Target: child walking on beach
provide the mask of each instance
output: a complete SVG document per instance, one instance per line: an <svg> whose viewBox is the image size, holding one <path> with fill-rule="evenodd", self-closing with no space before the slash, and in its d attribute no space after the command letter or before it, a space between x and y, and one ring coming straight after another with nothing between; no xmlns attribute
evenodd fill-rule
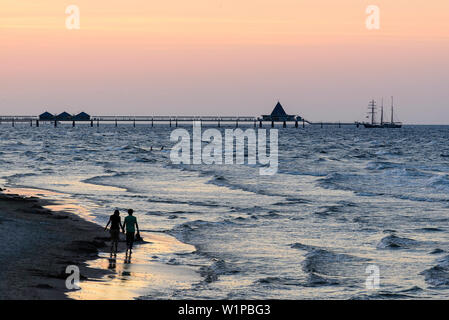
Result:
<svg viewBox="0 0 449 320"><path fill-rule="evenodd" d="M122 226L119 210L115 210L113 215L111 215L109 220L105 228L106 231L110 223L111 225L110 229L111 241L111 255L113 254L117 254L120 229L124 230L124 226Z"/></svg>
<svg viewBox="0 0 449 320"><path fill-rule="evenodd" d="M126 228L126 236L127 248L127 252L128 254L128 249L130 254L132 253L132 248L133 246L135 233L137 227L137 234L141 234L140 233L136 217L133 216L133 209L129 209L128 211L128 215L124 220L124 225Z"/></svg>

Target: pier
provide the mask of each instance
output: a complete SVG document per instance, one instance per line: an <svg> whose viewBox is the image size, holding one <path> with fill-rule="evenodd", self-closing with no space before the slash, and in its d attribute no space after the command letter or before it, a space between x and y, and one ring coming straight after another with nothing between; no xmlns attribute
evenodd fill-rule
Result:
<svg viewBox="0 0 449 320"><path fill-rule="evenodd" d="M188 123L193 124L194 121L200 121L201 123L215 125L218 127L225 124L233 124L237 127L241 124L246 126L250 125L261 128L267 126L275 127L275 123L281 123L284 128L289 124L297 128L307 126L305 125L318 126L322 128L331 126L333 127L354 126L358 127L362 124L358 122L312 122L300 117L290 120L279 121L275 120L265 120L259 117L249 116L158 116L93 116L88 120L58 120L40 119L39 116L0 116L0 124L9 124L13 127L19 123L25 123L31 126L39 127L41 123L50 123L56 127L61 123L71 123L74 128L78 122L90 125L91 127L98 126L102 123L112 123L117 126L121 123L130 123L134 126L138 123L145 123L152 127L156 124L166 124L171 127L178 127L181 123L185 124Z"/></svg>
<svg viewBox="0 0 449 320"><path fill-rule="evenodd" d="M178 125L188 123L192 124L196 121L206 124L215 124L218 128L223 124L233 124L237 128L241 124L248 126L250 125L261 128L267 125L274 128L276 123L282 123L283 128L287 128L287 124L292 124L296 128L302 127L304 129L306 125L325 127L331 126L335 127L350 126L354 126L358 127L362 124L358 122L326 122L322 121L316 122L309 121L298 115L287 115L279 101L270 115L254 116L136 116L132 115L126 116L111 116L107 115L95 116L91 116L84 112L74 115L64 112L58 115L53 115L49 112L45 112L38 116L0 116L0 124L9 123L14 127L16 123L29 123L29 125L39 127L41 123L50 123L56 127L61 123L71 123L74 128L77 123L86 123L92 127L96 126L99 127L101 123L113 123L117 127L119 123L130 123L135 127L137 123L146 123L152 127L156 124L166 124L172 127L178 127Z"/></svg>

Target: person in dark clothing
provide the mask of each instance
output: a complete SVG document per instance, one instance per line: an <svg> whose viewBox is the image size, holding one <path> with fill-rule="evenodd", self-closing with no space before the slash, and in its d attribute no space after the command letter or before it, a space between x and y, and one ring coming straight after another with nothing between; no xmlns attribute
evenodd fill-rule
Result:
<svg viewBox="0 0 449 320"><path fill-rule="evenodd" d="M111 256L113 252L115 254L117 254L119 237L121 228L123 232L124 231L124 227L121 222L120 214L119 210L115 210L113 215L111 215L107 224L105 228L106 231L110 223L111 225L110 229L111 241Z"/></svg>
<svg viewBox="0 0 449 320"><path fill-rule="evenodd" d="M129 209L128 211L128 215L124 220L124 227L126 227L126 232L127 250L128 253L128 249L131 254L133 245L135 238L135 233L137 228L137 233L140 234L140 233L136 217L133 216L133 209Z"/></svg>

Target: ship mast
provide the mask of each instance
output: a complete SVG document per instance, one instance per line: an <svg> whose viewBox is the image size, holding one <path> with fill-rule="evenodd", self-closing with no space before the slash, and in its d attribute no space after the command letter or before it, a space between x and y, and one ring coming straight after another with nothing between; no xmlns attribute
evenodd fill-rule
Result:
<svg viewBox="0 0 449 320"><path fill-rule="evenodd" d="M368 107L369 105L369 111L370 109L369 113L371 114L371 124L374 125L375 123L376 103L374 99L370 101Z"/></svg>
<svg viewBox="0 0 449 320"><path fill-rule="evenodd" d="M384 112L383 98L382 97L381 112L381 125L383 125L384 121L383 122Z"/></svg>
<svg viewBox="0 0 449 320"><path fill-rule="evenodd" d="M394 124L394 107L393 100L393 96L391 96L391 124Z"/></svg>

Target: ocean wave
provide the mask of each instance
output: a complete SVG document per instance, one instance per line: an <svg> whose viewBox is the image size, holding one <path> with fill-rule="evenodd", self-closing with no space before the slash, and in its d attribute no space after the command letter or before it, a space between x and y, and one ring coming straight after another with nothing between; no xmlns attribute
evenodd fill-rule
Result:
<svg viewBox="0 0 449 320"><path fill-rule="evenodd" d="M279 214L274 211L271 211L266 214L260 215L257 216L260 218L264 218L275 219L280 218L283 216Z"/></svg>
<svg viewBox="0 0 449 320"><path fill-rule="evenodd" d="M392 169L397 168L401 166L401 164L394 163L390 162L380 161L371 161L373 162L368 162L368 163L365 168L368 170L379 170Z"/></svg>
<svg viewBox="0 0 449 320"><path fill-rule="evenodd" d="M399 291L399 293L416 293L421 292L424 290L418 286L413 286L413 287Z"/></svg>
<svg viewBox="0 0 449 320"><path fill-rule="evenodd" d="M420 273L420 275L424 275L426 283L431 286L436 287L448 287L449 285L449 270L440 266L436 266L432 267Z"/></svg>
<svg viewBox="0 0 449 320"><path fill-rule="evenodd" d="M439 248L437 248L433 250L429 253L432 254L441 254L445 252L445 251Z"/></svg>
<svg viewBox="0 0 449 320"><path fill-rule="evenodd" d="M437 175L427 180L426 185L437 189L444 190L449 190L449 175Z"/></svg>
<svg viewBox="0 0 449 320"><path fill-rule="evenodd" d="M311 170L305 171L297 171L290 169L292 168L284 169L281 166L278 170L278 173L290 175L301 176L323 177L325 177L330 173L325 173L321 171L321 168L318 169L320 170L314 171L309 171Z"/></svg>
<svg viewBox="0 0 449 320"><path fill-rule="evenodd" d="M347 206L343 205L330 205L326 206L322 206L320 209L322 210L314 212L314 214L321 216L326 216L333 215L337 213L341 213L344 209Z"/></svg>
<svg viewBox="0 0 449 320"><path fill-rule="evenodd" d="M381 239L381 240L377 246L378 249L407 249L411 247L418 246L419 242L415 240L407 238L395 236L396 235L390 235Z"/></svg>
<svg viewBox="0 0 449 320"><path fill-rule="evenodd" d="M83 180L81 182L89 184L103 186L120 188L126 190L126 192L133 192L137 193L136 191L131 188L124 186L117 181L113 182L109 180L112 178L112 179L120 177L126 177L130 176L135 173L123 172L116 172L112 175L104 175L91 177Z"/></svg>
<svg viewBox="0 0 449 320"><path fill-rule="evenodd" d="M363 261L356 257L350 255L344 254L338 254L325 249L314 249L305 255L306 259L303 263L303 270L310 273L315 273L327 275L336 275L340 273L343 269L344 264L352 263L358 261Z"/></svg>
<svg viewBox="0 0 449 320"><path fill-rule="evenodd" d="M290 247L294 249L298 249L306 251L310 251L318 248L313 246L303 244L298 242L295 243L291 244L290 243Z"/></svg>
<svg viewBox="0 0 449 320"><path fill-rule="evenodd" d="M7 176L3 176L3 178L9 180L7 181L13 182L19 180L19 179L29 177L36 176L40 175L37 173L33 173L30 172L26 173L18 173L11 175Z"/></svg>
<svg viewBox="0 0 449 320"><path fill-rule="evenodd" d="M211 265L203 266L199 269L200 276L201 275L206 283L217 281L220 276L234 274L240 272L240 269L227 262L222 258L219 257L214 253L207 251L202 243L203 237L202 232L199 239L197 233L209 227L220 228L226 225L236 225L237 223L228 219L224 219L223 221L213 222L201 220L190 221L177 225L170 230L165 231L179 240L179 241L193 245L196 250L192 253L204 258L208 258L212 262Z"/></svg>
<svg viewBox="0 0 449 320"><path fill-rule="evenodd" d="M338 279L330 277L326 277L322 275L319 275L314 273L310 273L307 278L307 282L306 282L305 286L309 287L313 287L330 286L340 285L342 283Z"/></svg>
<svg viewBox="0 0 449 320"><path fill-rule="evenodd" d="M232 274L239 272L239 271L230 267L224 260L220 259L215 259L215 261L209 266L205 266L201 267L199 271L200 275L204 278L204 281L208 283L213 282L218 280L219 276L223 275Z"/></svg>
<svg viewBox="0 0 449 320"><path fill-rule="evenodd" d="M378 292L371 294L366 294L356 295L350 298L350 300L383 300L402 299L400 300L408 299L412 299L417 298L414 296L409 294L405 294L408 292L401 293L401 291L399 292L382 291L378 291Z"/></svg>
<svg viewBox="0 0 449 320"><path fill-rule="evenodd" d="M307 275L306 281L287 277L266 277L258 279L255 283L259 285L271 287L295 286L308 287L312 287L333 286L341 284L340 280L330 277L328 277L312 273Z"/></svg>
<svg viewBox="0 0 449 320"><path fill-rule="evenodd" d="M307 204L312 202L309 200L298 198L286 198L285 201L279 202L274 203L273 205L278 206L290 206L300 204Z"/></svg>
<svg viewBox="0 0 449 320"><path fill-rule="evenodd" d="M136 151L138 153L148 153L153 151L153 148L152 147L148 148L148 147L137 146L133 146L133 148L132 149Z"/></svg>
<svg viewBox="0 0 449 320"><path fill-rule="evenodd" d="M448 269L449 269L449 255L446 256L441 258L436 259L436 262L439 264L437 265L443 268Z"/></svg>
<svg viewBox="0 0 449 320"><path fill-rule="evenodd" d="M172 204L183 204L202 207L226 207L225 205L211 201L195 201L189 200L187 201L172 199L157 198L153 197L146 200L149 202L163 203Z"/></svg>
<svg viewBox="0 0 449 320"><path fill-rule="evenodd" d="M426 227L422 228L416 229L417 231L426 232L440 232L444 231L443 229L435 227Z"/></svg>
<svg viewBox="0 0 449 320"><path fill-rule="evenodd" d="M119 133L115 132L96 132L92 134L95 136L115 136Z"/></svg>
<svg viewBox="0 0 449 320"><path fill-rule="evenodd" d="M192 237L194 232L198 230L203 228L208 227L222 226L232 224L237 224L230 220L226 219L218 222L212 222L203 220L199 220L189 221L175 226L167 232L175 237L180 241L192 244L190 240ZM198 248L197 246L197 251L202 251Z"/></svg>
<svg viewBox="0 0 449 320"><path fill-rule="evenodd" d="M389 151L383 150L378 150L380 151L376 151L375 154L375 155L380 156L388 155L392 155Z"/></svg>
<svg viewBox="0 0 449 320"><path fill-rule="evenodd" d="M129 160L129 162L146 163L156 163L157 161L156 159L144 157L140 156L142 157L136 157Z"/></svg>
<svg viewBox="0 0 449 320"><path fill-rule="evenodd" d="M310 286L325 285L337 285L343 282L356 281L356 277L357 271L364 270L361 264L366 263L368 259L342 253L336 253L326 249L314 246L306 245L298 242L290 245L291 248L306 251L305 258L302 264L302 268L309 276L308 282Z"/></svg>
<svg viewBox="0 0 449 320"><path fill-rule="evenodd" d="M255 281L256 284L273 286L303 286L304 284L300 281L297 279L290 278L286 277L265 277L259 279Z"/></svg>
<svg viewBox="0 0 449 320"><path fill-rule="evenodd" d="M251 193L269 196L280 197L285 197L286 195L281 194L269 191L265 189L260 188L257 184L255 188L253 185L245 185L241 183L237 183L229 181L227 178L221 175L213 175L215 176L206 183L211 184L219 186L226 187L232 190L240 190Z"/></svg>
<svg viewBox="0 0 449 320"><path fill-rule="evenodd" d="M347 179L347 175L341 173L335 172L333 172L327 175L322 179L320 179L324 181L333 182L342 181Z"/></svg>
<svg viewBox="0 0 449 320"><path fill-rule="evenodd" d="M384 174L388 176L411 177L425 177L429 175L415 168L393 168L395 169L390 169L385 171Z"/></svg>

